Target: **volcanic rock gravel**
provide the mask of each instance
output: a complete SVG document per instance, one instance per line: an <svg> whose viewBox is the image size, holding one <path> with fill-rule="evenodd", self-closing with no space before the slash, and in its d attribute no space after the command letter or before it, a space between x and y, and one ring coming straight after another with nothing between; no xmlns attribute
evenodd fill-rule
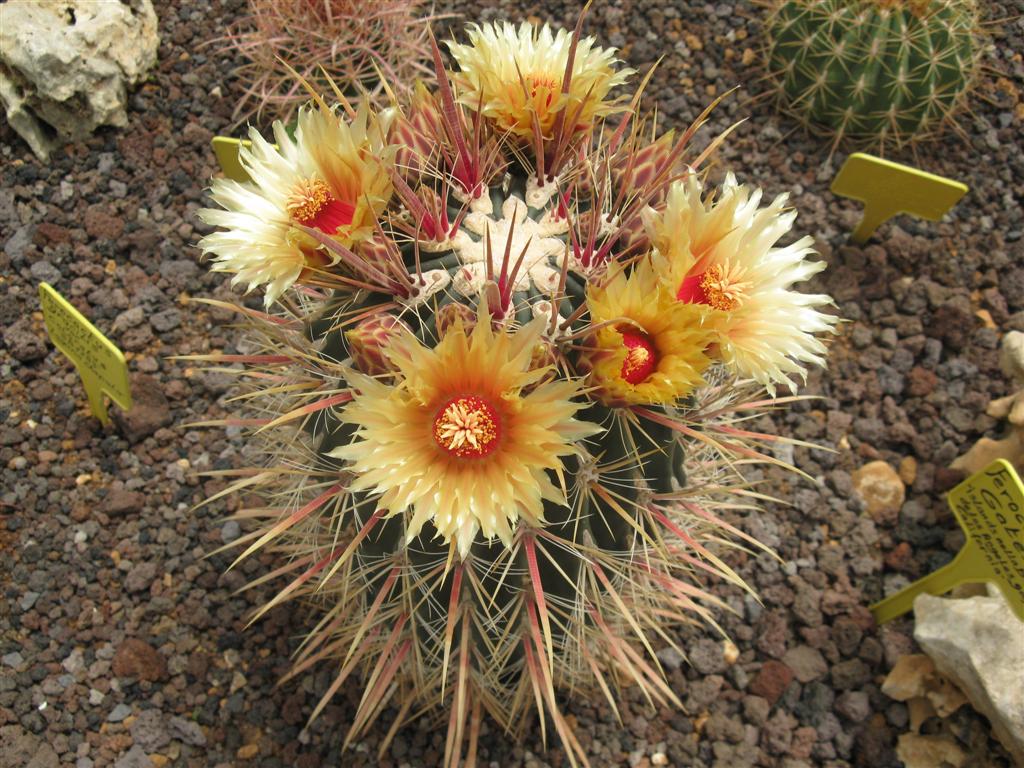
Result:
<svg viewBox="0 0 1024 768"><path fill-rule="evenodd" d="M200 372L167 356L234 350L238 338L217 309L186 303L188 297L229 297L226 281L197 263L196 241L205 231L195 216L215 166L208 140L227 129L240 86L230 78L234 60L201 44L245 10L241 0L160 3L160 66L130 101L129 126L57 150L50 166L40 165L6 125L0 126L0 326L0 559L0 765L5 766L363 766L431 768L441 761L445 733L424 721L403 729L381 761L375 757L388 720L344 754L340 744L357 702L358 687L348 685L309 729L304 724L331 677L327 668L275 687L309 618L301 607L278 608L247 630L247 617L271 592L235 590L271 567L260 557L226 573L229 557L210 553L242 532L225 518L237 500L192 508L224 484L201 473L255 461L237 430L182 429L184 423L225 414L230 377ZM827 185L845 157L774 113L759 71L757 5L597 1L586 27L641 71L664 56L646 94L663 128L686 124L714 97L742 84L715 112L696 145L747 116L718 154L713 179L730 169L774 194L791 190L799 235L812 234L830 268L808 288L831 293L845 322L832 344L829 370L812 373L803 392L819 396L762 420L762 427L835 450L776 449L814 479L769 475L764 490L791 503L739 518L743 526L780 555L732 553L730 560L763 602L723 585L717 591L736 612L721 618L733 646L703 628L679 633L690 660L669 648L658 655L686 710L651 709L634 686L620 696L621 724L601 699L564 701L594 766L893 766L895 737L908 729L908 709L882 695L879 684L898 656L914 650L908 618L876 628L866 606L948 561L963 541L942 494L960 479L947 463L995 426L983 408L1007 389L996 362L1000 334L1024 327L1024 154L1020 142L1024 117L1024 5L1018 0L991 6L989 72L957 134L893 157L968 183L970 193L941 224L901 218L884 226L864 249L847 243L859 205L830 195ZM105 429L88 414L75 370L45 340L35 291L40 280L52 283L126 351L140 409ZM480 764L508 768L568 765L557 742L545 749L535 724L520 744L485 724ZM875 459L889 462L907 487L901 507L873 516L853 489L852 472ZM572 26L578 9L574 3L441 3L473 20L537 17ZM975 765L1008 765L981 718L964 707L954 717L955 731Z"/></svg>

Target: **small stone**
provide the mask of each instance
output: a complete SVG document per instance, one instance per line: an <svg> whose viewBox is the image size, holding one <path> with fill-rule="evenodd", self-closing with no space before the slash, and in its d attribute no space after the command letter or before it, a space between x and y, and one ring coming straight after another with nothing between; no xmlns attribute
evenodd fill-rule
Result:
<svg viewBox="0 0 1024 768"><path fill-rule="evenodd" d="M204 732L197 722L177 716L169 718L168 725L171 733L174 737L187 744L193 746L205 746L207 741Z"/></svg>
<svg viewBox="0 0 1024 768"><path fill-rule="evenodd" d="M171 741L168 724L161 711L154 709L144 710L131 724L130 732L135 743L140 746L148 753L157 752Z"/></svg>
<svg viewBox="0 0 1024 768"><path fill-rule="evenodd" d="M903 483L907 486L912 486L916 480L917 476L918 467L916 459L912 456L907 456L902 459L899 464L898 473Z"/></svg>
<svg viewBox="0 0 1024 768"><path fill-rule="evenodd" d="M802 683L807 683L824 676L828 670L828 665L821 653L816 649L806 645L802 645L788 650L783 657L783 661L792 671L797 680Z"/></svg>
<svg viewBox="0 0 1024 768"><path fill-rule="evenodd" d="M748 689L751 693L764 699L773 704L777 701L789 686L794 678L794 672L785 664L773 659L765 662L761 669L751 682Z"/></svg>
<svg viewBox="0 0 1024 768"><path fill-rule="evenodd" d="M28 611L34 606L40 596L40 593L33 591L28 591L23 594L19 604L23 611Z"/></svg>
<svg viewBox="0 0 1024 768"><path fill-rule="evenodd" d="M239 522L235 520L229 520L221 527L221 538L224 543L230 543L238 539L241 534L241 530Z"/></svg>
<svg viewBox="0 0 1024 768"><path fill-rule="evenodd" d="M77 676L85 672L86 665L84 659L84 651L80 648L75 648L62 663L62 666L69 674Z"/></svg>
<svg viewBox="0 0 1024 768"><path fill-rule="evenodd" d="M3 336L4 343L13 358L22 362L31 362L46 357L48 351L45 340L32 329L32 320L27 317L23 317L4 329Z"/></svg>
<svg viewBox="0 0 1024 768"><path fill-rule="evenodd" d="M181 314L178 309L170 308L152 315L150 319L150 323L155 330L161 333L168 332L178 327L181 322Z"/></svg>
<svg viewBox="0 0 1024 768"><path fill-rule="evenodd" d="M157 565L151 561L147 561L136 565L126 574L124 581L125 587L130 593L140 592L148 589L151 584L156 577L157 573Z"/></svg>
<svg viewBox="0 0 1024 768"><path fill-rule="evenodd" d="M115 675L119 677L132 677L152 682L164 679L167 675L167 667L166 662L160 653L146 642L133 638L128 638L122 642L113 658L111 667Z"/></svg>
<svg viewBox="0 0 1024 768"><path fill-rule="evenodd" d="M145 310L141 307L137 306L122 312L117 316L112 324L111 329L112 333L121 333L129 329L134 328L142 324L146 318Z"/></svg>
<svg viewBox="0 0 1024 768"><path fill-rule="evenodd" d="M105 498L102 507L105 513L112 516L117 516L129 513L140 513L145 502L145 497L139 492L122 489L112 489Z"/></svg>
<svg viewBox="0 0 1024 768"><path fill-rule="evenodd" d="M140 745L134 745L131 749L119 758L114 764L114 768L154 768L154 765Z"/></svg>
<svg viewBox="0 0 1024 768"><path fill-rule="evenodd" d="M259 752L259 744L248 744L239 747L236 753L236 757L241 760L249 760L257 756Z"/></svg>
<svg viewBox="0 0 1024 768"><path fill-rule="evenodd" d="M19 652L15 651L5 654L0 660L4 665L15 669L19 667L23 664L24 660L23 656Z"/></svg>
<svg viewBox="0 0 1024 768"><path fill-rule="evenodd" d="M124 703L118 703L110 712L107 717L108 722L116 723L121 722L127 718L132 712L132 707Z"/></svg>
<svg viewBox="0 0 1024 768"><path fill-rule="evenodd" d="M702 638L696 642L689 652L689 660L693 667L702 675L717 674L725 671L727 667L721 644L709 638Z"/></svg>
<svg viewBox="0 0 1024 768"><path fill-rule="evenodd" d="M854 490L864 500L869 515L879 523L888 524L895 524L905 498L905 486L899 475L887 462L879 460L868 463L854 472L852 478Z"/></svg>
<svg viewBox="0 0 1024 768"><path fill-rule="evenodd" d="M836 711L845 718L853 722L858 723L864 720L870 715L871 711L870 702L867 693L860 691L848 691L841 694L836 700Z"/></svg>
<svg viewBox="0 0 1024 768"><path fill-rule="evenodd" d="M55 284L61 279L61 272L49 262L42 260L32 264L30 268L30 272L33 278L40 282ZM42 223L39 228L42 228Z"/></svg>
<svg viewBox="0 0 1024 768"><path fill-rule="evenodd" d="M94 706L100 705L103 701L105 697L102 692L94 688L91 688L89 694L89 703Z"/></svg>
<svg viewBox="0 0 1024 768"><path fill-rule="evenodd" d="M158 381L148 376L140 374L132 377L131 386L133 401L132 407L127 413L116 408L112 412L112 418L124 436L132 443L136 443L171 423L172 419L168 402Z"/></svg>
<svg viewBox="0 0 1024 768"><path fill-rule="evenodd" d="M83 217L83 224L90 237L100 239L115 240L120 237L124 230L124 218L110 215L107 204L96 204L88 207Z"/></svg>
<svg viewBox="0 0 1024 768"><path fill-rule="evenodd" d="M871 679L870 670L866 664L859 659L852 659L833 665L831 672L831 679L834 686L840 690L847 690L861 687Z"/></svg>

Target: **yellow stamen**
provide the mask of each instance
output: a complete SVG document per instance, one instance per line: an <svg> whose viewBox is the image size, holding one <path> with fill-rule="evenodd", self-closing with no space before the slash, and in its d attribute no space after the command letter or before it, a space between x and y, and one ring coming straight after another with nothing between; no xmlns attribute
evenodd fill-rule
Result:
<svg viewBox="0 0 1024 768"><path fill-rule="evenodd" d="M298 182L292 189L286 204L286 209L291 217L301 223L310 222L329 203L332 198L329 187L324 181L313 177Z"/></svg>
<svg viewBox="0 0 1024 768"><path fill-rule="evenodd" d="M701 281L701 288L706 298L706 303L716 309L724 311L731 311L737 309L746 298L750 283L741 281L738 270L730 269L728 265L715 264L705 272Z"/></svg>
<svg viewBox="0 0 1024 768"><path fill-rule="evenodd" d="M477 396L459 396L445 405L435 419L433 429L434 437L440 447L452 454L462 458L472 457L477 459L492 452L499 435L498 415L492 406Z"/></svg>

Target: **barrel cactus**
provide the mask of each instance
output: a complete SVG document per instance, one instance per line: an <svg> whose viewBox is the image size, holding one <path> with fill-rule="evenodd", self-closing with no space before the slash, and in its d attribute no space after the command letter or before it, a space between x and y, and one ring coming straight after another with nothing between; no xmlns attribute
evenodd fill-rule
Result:
<svg viewBox="0 0 1024 768"><path fill-rule="evenodd" d="M961 108L977 77L981 52L979 10L974 0L782 0L775 5L766 22L767 66L787 110L804 123L833 132L837 143L844 137L863 144L902 145L934 135Z"/></svg>
<svg viewBox="0 0 1024 768"><path fill-rule="evenodd" d="M254 527L239 541L239 561L263 550L279 552L282 565L258 580L283 579L282 587L259 615L289 599L309 601L321 612L299 651L293 676L320 662L337 670L312 717L353 677L366 685L346 740L357 739L385 712L393 722L380 749L404 722L425 713L447 713L445 766L473 765L483 713L514 734L540 709L543 734L551 723L574 765L588 761L559 705L558 692L603 695L615 710L617 688L634 681L651 701L678 703L653 653L675 623L708 622L723 603L708 590L715 577L744 586L721 556L727 543L758 545L726 518L749 511L754 497L737 471L743 464L780 461L757 449L774 437L754 431L745 422L778 402L775 391L824 361L828 297L792 290L825 266L812 258L810 237L777 247L795 218L782 195L770 203L729 175L717 193L705 190L697 171L719 140L695 155L690 141L708 113L682 132L654 138L632 99L616 95L634 74L582 32L503 23L468 27L466 43L449 42L454 72L434 47L435 80L377 115L367 104L330 106L318 93L300 111L294 133L275 126L276 147L254 131L240 158L251 181L215 180L203 220L216 228L199 243L214 265L249 290L263 290L263 306L237 305L246 334L238 349L203 359L235 364L248 386L249 412L224 422L252 428L270 461L243 471L229 490L260 494L266 503L237 514Z"/></svg>

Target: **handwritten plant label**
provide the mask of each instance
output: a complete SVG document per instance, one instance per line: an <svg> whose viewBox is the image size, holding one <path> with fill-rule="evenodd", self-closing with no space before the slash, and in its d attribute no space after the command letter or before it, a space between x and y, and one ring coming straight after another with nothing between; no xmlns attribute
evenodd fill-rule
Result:
<svg viewBox="0 0 1024 768"><path fill-rule="evenodd" d="M903 212L932 221L939 221L969 190L965 184L863 153L855 153L850 155L832 183L831 190L834 194L862 201L865 205L863 218L852 236L854 243L864 244L879 225Z"/></svg>
<svg viewBox="0 0 1024 768"><path fill-rule="evenodd" d="M879 624L899 616L912 609L914 597L923 592L939 596L961 583L992 582L998 586L1016 616L1024 622L1024 486L1011 464L1005 460L998 459L954 488L948 496L948 502L967 537L967 542L952 562L873 606L871 610Z"/></svg>
<svg viewBox="0 0 1024 768"><path fill-rule="evenodd" d="M56 347L73 362L83 381L91 411L105 426L109 421L103 394L109 395L123 410L131 409L132 402L126 362L122 352L112 343L63 297L46 282L39 285L39 297L48 334Z"/></svg>

